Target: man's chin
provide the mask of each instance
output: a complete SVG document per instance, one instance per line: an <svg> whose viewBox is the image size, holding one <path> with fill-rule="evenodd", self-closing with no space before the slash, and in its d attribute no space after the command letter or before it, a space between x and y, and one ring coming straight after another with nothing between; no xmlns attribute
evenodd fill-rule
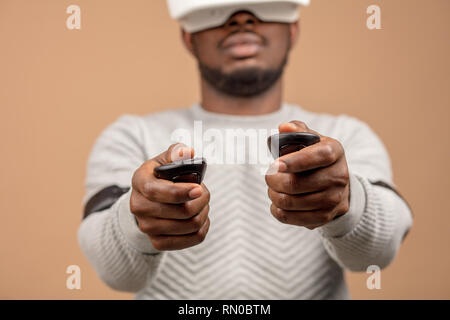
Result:
<svg viewBox="0 0 450 320"><path fill-rule="evenodd" d="M237 71L250 70L264 70L264 66L260 63L256 57L248 57L250 58L240 59L233 59L227 66L223 67L223 72L227 74L230 74Z"/></svg>
<svg viewBox="0 0 450 320"><path fill-rule="evenodd" d="M214 88L218 91L231 96L242 97L250 97L258 95L264 92L274 85L279 78L281 77L285 63L284 63L277 69L262 68L260 63L256 63L252 61L235 61L232 65L228 64L221 68L210 68L207 66L199 63L200 71L204 80L206 81Z"/></svg>

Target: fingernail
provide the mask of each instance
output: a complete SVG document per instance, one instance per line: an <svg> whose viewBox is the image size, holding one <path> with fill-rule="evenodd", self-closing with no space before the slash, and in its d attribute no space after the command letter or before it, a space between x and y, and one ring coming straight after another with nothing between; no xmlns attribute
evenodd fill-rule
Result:
<svg viewBox="0 0 450 320"><path fill-rule="evenodd" d="M172 161L176 161L181 160L190 159L192 155L192 149L184 144L183 143L179 143L173 148L171 156Z"/></svg>
<svg viewBox="0 0 450 320"><path fill-rule="evenodd" d="M189 192L189 196L191 199L195 199L201 196L202 192L202 189L200 187L196 187L194 188Z"/></svg>

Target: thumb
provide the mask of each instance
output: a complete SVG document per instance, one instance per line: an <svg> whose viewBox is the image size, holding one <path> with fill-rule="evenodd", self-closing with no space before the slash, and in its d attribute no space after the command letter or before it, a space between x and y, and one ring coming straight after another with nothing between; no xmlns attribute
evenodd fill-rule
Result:
<svg viewBox="0 0 450 320"><path fill-rule="evenodd" d="M154 158L152 160L156 162L161 165L164 165L175 161L182 160L190 159L194 157L194 149L191 148L182 143L175 143L177 144L172 144L168 149Z"/></svg>
<svg viewBox="0 0 450 320"><path fill-rule="evenodd" d="M287 123L282 123L284 124L279 125L279 132L281 133L296 132L306 132L315 134L319 136L320 137L322 137L322 135L315 131L309 128L304 122L295 120Z"/></svg>

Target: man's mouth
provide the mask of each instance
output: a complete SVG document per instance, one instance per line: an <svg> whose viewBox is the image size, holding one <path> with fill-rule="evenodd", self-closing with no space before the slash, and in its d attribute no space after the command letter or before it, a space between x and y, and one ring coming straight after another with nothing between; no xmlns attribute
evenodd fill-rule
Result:
<svg viewBox="0 0 450 320"><path fill-rule="evenodd" d="M243 59L250 58L255 56L259 53L262 48L263 44L262 38L253 33L249 32L240 32L230 36L223 42L222 46L225 51L230 54L233 59Z"/></svg>

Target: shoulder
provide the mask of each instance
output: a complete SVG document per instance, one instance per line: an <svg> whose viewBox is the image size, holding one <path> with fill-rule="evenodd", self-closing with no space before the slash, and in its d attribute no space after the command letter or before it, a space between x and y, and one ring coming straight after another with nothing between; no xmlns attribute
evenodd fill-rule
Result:
<svg viewBox="0 0 450 320"><path fill-rule="evenodd" d="M127 113L119 116L103 130L103 133L129 135L144 135L153 131L163 130L163 131L172 126L179 126L181 122L185 122L189 117L189 108L184 108L182 109L173 109L149 113L140 115L138 114L131 114Z"/></svg>

